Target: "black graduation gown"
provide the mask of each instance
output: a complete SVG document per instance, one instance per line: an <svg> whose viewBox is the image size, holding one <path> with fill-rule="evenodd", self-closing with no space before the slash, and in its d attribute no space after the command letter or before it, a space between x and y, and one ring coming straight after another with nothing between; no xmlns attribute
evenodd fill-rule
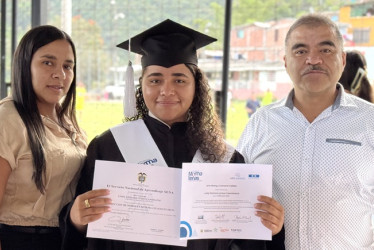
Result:
<svg viewBox="0 0 374 250"><path fill-rule="evenodd" d="M87 238L75 229L75 227L71 224L69 215L73 201L62 209L60 216L60 225L63 241L63 245L62 249L71 250L79 249L102 250L146 250L230 250L254 249L256 250L277 249L284 249L284 230L273 237L273 241L250 240L208 239L210 240L189 240L187 247L180 247L174 246L121 241ZM165 160L169 167L174 167L181 168L183 162L192 162L195 152L191 152L186 143L186 138L185 134L186 128L186 123L176 123L170 129L162 123L150 117L146 117L144 121ZM125 162L125 161L109 129L107 131L92 140L87 149L87 156L76 191L76 195L82 194L92 189L95 159L102 160ZM237 163L243 163L245 159L237 152L235 152L230 162Z"/></svg>

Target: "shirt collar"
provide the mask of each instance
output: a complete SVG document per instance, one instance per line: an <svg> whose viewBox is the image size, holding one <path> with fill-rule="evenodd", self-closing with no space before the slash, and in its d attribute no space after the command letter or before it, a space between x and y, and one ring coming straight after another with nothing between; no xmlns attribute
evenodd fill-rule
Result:
<svg viewBox="0 0 374 250"><path fill-rule="evenodd" d="M166 126L169 130L173 130L177 129L178 130L181 126L183 131L184 129L185 131L185 129L187 122L176 122L174 123L170 126L163 121L157 117L150 111L148 111L148 113L149 117L150 117L156 120Z"/></svg>
<svg viewBox="0 0 374 250"><path fill-rule="evenodd" d="M64 117L64 127L62 127L57 123L49 117L48 116L40 115L43 123L46 126L50 128L52 128L63 131L64 129L67 130L72 133L76 133L77 131L71 122L70 119L69 120L65 114Z"/></svg>
<svg viewBox="0 0 374 250"><path fill-rule="evenodd" d="M153 118L165 125L170 129L172 128L167 124L157 117L150 111L148 111L148 115Z"/></svg>
<svg viewBox="0 0 374 250"><path fill-rule="evenodd" d="M351 95L345 92L343 86L339 83L337 83L336 88L338 92L337 96L332 106L332 112L340 107L352 107L352 106L356 107L356 105L353 100ZM294 106L293 100L294 94L294 89L292 89L286 98L281 102L277 105L274 107L285 106L292 110L293 110Z"/></svg>

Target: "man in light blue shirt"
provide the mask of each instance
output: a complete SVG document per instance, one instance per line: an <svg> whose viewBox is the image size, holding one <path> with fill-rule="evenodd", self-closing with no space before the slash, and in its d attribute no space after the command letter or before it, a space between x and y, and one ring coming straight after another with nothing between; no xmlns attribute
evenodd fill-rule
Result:
<svg viewBox="0 0 374 250"><path fill-rule="evenodd" d="M374 105L347 93L338 82L346 62L342 37L336 25L327 17L312 14L300 18L291 27L286 37L286 54L284 58L286 69L294 85L294 89L290 93L287 98L258 110L251 118L238 143L238 149L244 156L247 163L260 163L273 164L274 178L274 197L285 207L286 249L296 250L301 249L374 249L374 227L372 220L374 212Z"/></svg>

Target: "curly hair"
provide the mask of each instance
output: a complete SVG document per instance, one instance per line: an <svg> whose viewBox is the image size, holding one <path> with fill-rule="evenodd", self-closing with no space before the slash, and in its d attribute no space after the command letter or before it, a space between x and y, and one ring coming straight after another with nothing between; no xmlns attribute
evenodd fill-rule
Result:
<svg viewBox="0 0 374 250"><path fill-rule="evenodd" d="M186 133L190 147L193 151L200 150L204 160L212 162L221 162L226 153L226 144L224 140L224 135L220 120L213 107L209 84L207 79L201 70L196 66L192 64L185 64L188 69L190 70L194 77L195 81L195 92L193 101L188 111L187 118L187 129ZM143 118L147 116L149 111L145 103L142 91L142 79L145 69L143 69L142 75L139 79L139 84L136 89L136 103L138 114L134 117L126 119L128 120L134 120Z"/></svg>

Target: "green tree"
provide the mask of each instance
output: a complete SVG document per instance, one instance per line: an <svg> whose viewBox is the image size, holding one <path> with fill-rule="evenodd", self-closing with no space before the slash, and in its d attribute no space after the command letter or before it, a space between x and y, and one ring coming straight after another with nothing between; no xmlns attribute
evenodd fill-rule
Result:
<svg viewBox="0 0 374 250"><path fill-rule="evenodd" d="M77 81L83 82L86 86L88 90L96 88L103 88L106 84L106 80L109 74L109 57L107 51L103 49L104 47L104 41L101 33L101 29L97 22L91 19L86 19L79 15L77 15L72 18L72 32L71 36L76 48L77 60L76 66L77 68ZM60 24L61 16L55 15L53 19L49 23L58 27Z"/></svg>
<svg viewBox="0 0 374 250"><path fill-rule="evenodd" d="M289 17L297 17L305 13L314 12L337 11L342 5L350 3L350 0L321 0L317 1L313 0L265 0L267 1L259 0L237 0L233 2L232 11L233 9L232 18L233 16L232 22L235 26L252 23L256 21L264 22L265 21L276 20Z"/></svg>
<svg viewBox="0 0 374 250"><path fill-rule="evenodd" d="M72 22L72 38L75 42L77 53L77 65L79 68L77 79L85 84L88 89L96 88L100 87L101 88L105 86L109 70L109 57L107 51L104 50L104 41L101 32L101 28L95 20L89 19L87 20L80 16L74 16Z"/></svg>

